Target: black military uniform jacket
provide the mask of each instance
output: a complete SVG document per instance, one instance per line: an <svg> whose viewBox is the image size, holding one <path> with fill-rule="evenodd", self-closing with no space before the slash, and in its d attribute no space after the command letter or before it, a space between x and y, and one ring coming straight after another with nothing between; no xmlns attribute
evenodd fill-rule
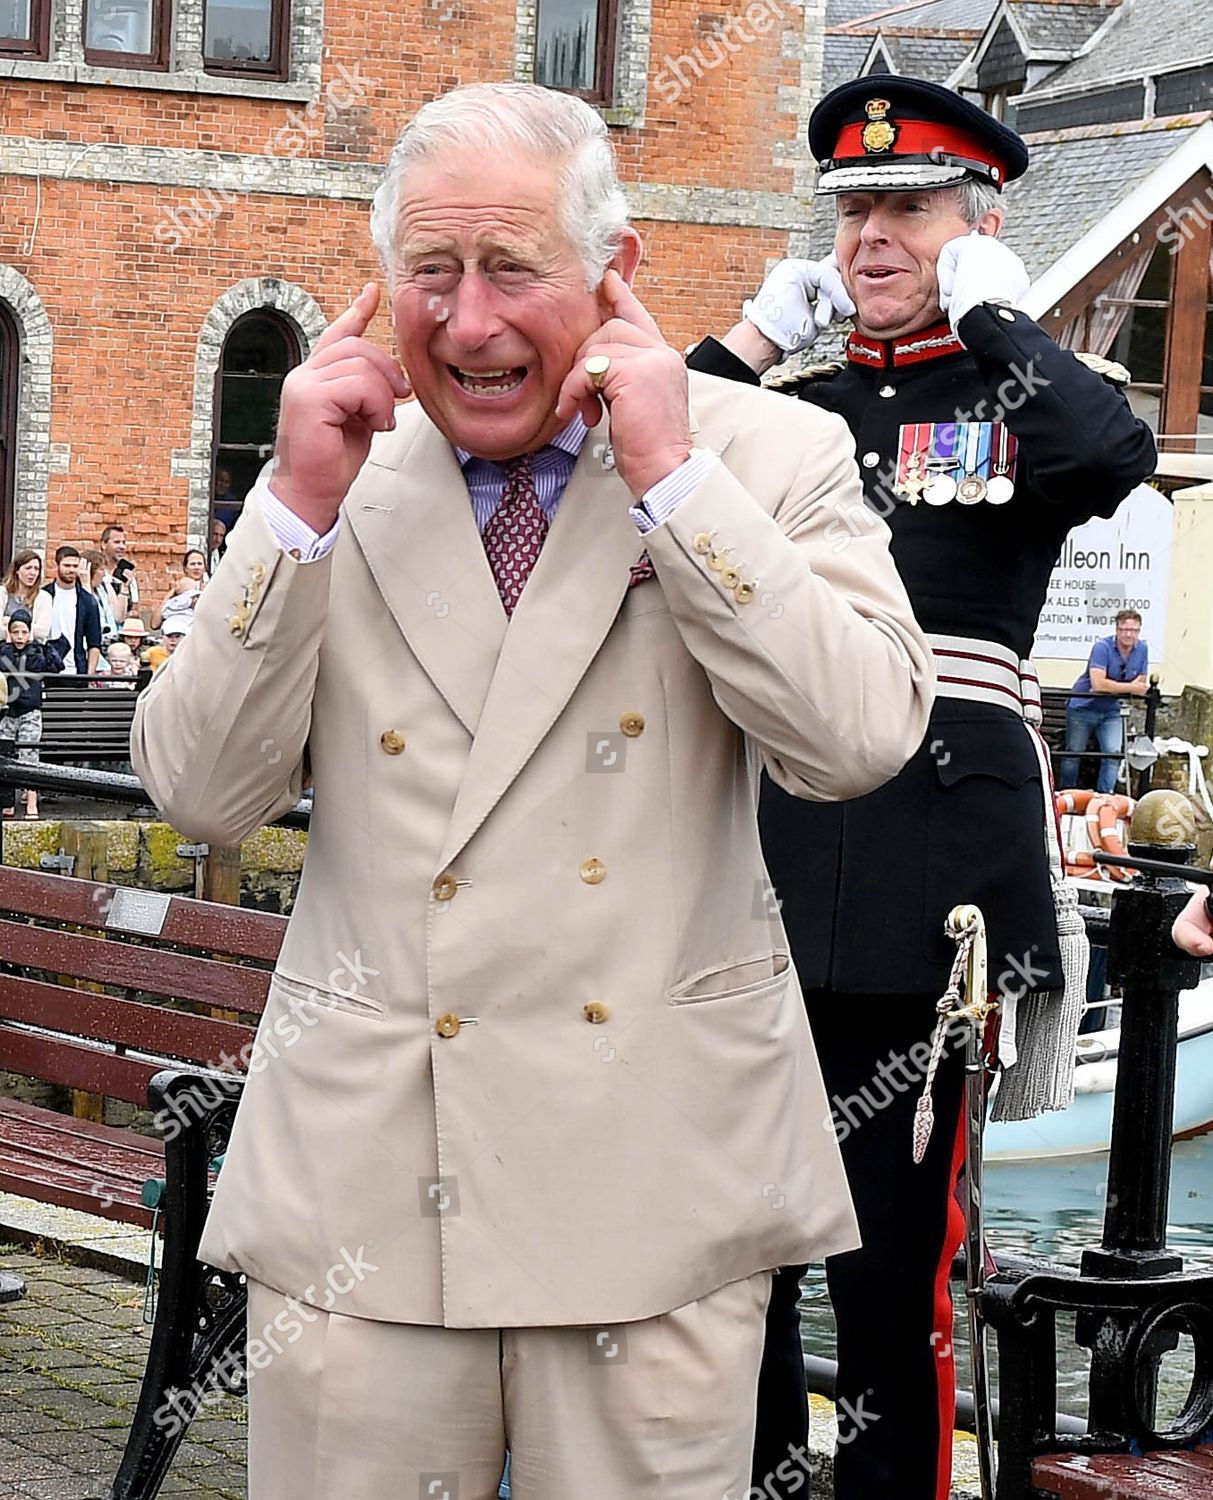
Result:
<svg viewBox="0 0 1213 1500"><path fill-rule="evenodd" d="M892 529L892 551L920 623L927 632L992 640L1027 658L1050 575L1068 531L1096 515L1109 517L1132 488L1155 470L1152 433L1132 413L1121 391L1055 344L1026 314L986 304L964 316L957 341L945 323L887 343L852 336L842 373L799 380L794 393L844 417L854 437L867 502ZM766 857L803 985L856 993L942 993L955 950L942 931L947 912L959 902L977 902L987 919L991 987L1054 988L1062 983L1043 828L1043 795L1038 761L1025 724L1012 709L940 697L923 745L897 778L871 795L843 804L806 803L765 782L760 813ZM935 425L960 423L994 466L1012 448L999 424L1014 437L1013 494L1005 503L927 504L905 480L910 455ZM755 372L710 338L689 356L692 368L757 384ZM838 546L846 545L848 526L839 523Z"/></svg>

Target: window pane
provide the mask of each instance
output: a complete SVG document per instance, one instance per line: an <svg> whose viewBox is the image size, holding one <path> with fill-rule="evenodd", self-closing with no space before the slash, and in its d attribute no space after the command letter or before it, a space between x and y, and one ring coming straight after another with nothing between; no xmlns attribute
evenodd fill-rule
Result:
<svg viewBox="0 0 1213 1500"><path fill-rule="evenodd" d="M207 59L258 62L269 62L271 58L273 0L208 0L205 15L204 53Z"/></svg>
<svg viewBox="0 0 1213 1500"><path fill-rule="evenodd" d="M547 87L570 89L591 90L595 87L595 61L599 8L597 0L540 0L536 60L536 82Z"/></svg>
<svg viewBox="0 0 1213 1500"><path fill-rule="evenodd" d="M144 55L152 53L153 14L154 0L88 0L88 15L86 37L86 45L89 49Z"/></svg>
<svg viewBox="0 0 1213 1500"><path fill-rule="evenodd" d="M0 39L27 41L31 40L31 0L0 0Z"/></svg>

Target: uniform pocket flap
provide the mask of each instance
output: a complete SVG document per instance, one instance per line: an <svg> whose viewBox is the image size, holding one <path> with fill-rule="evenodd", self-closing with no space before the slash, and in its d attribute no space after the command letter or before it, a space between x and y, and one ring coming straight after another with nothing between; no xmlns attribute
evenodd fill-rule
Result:
<svg viewBox="0 0 1213 1500"><path fill-rule="evenodd" d="M1010 787L1017 787L1040 777L1040 767L1027 724L1008 718L1006 725L984 722L960 721L940 726L930 746L938 780L944 786L953 786L970 777L990 777Z"/></svg>

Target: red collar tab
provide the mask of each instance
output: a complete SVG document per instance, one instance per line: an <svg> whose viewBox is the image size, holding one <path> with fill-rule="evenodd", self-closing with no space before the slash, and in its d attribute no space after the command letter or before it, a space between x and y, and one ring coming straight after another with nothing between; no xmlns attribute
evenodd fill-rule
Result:
<svg viewBox="0 0 1213 1500"><path fill-rule="evenodd" d="M962 352L964 347L947 322L942 322L893 340L875 340L853 332L849 337L846 351L849 362L876 369L884 369L912 365Z"/></svg>

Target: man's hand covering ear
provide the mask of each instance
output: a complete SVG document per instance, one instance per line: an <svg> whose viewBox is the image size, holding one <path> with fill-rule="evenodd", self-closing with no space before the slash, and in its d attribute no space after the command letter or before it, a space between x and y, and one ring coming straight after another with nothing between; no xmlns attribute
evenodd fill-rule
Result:
<svg viewBox="0 0 1213 1500"><path fill-rule="evenodd" d="M954 333L965 315L978 305L989 301L1020 308L1030 286L1030 279L1023 261L997 238L975 232L947 241L939 252L937 267L940 306L947 315Z"/></svg>
<svg viewBox="0 0 1213 1500"><path fill-rule="evenodd" d="M825 260L788 259L781 262L770 272L756 296L743 304L743 318L756 326L762 334L787 354L797 353L811 346L820 334L833 323L854 316L855 307L842 283L836 256L832 253Z"/></svg>

